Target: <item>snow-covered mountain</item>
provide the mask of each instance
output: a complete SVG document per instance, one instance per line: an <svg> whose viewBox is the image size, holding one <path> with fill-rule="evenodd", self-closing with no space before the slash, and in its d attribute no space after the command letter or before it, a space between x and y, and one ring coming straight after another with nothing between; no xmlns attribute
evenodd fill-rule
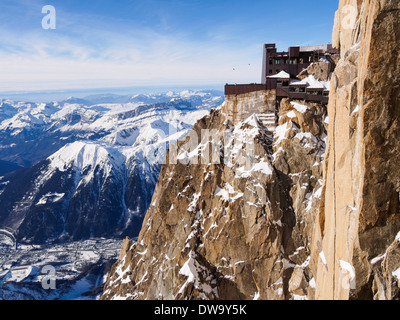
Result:
<svg viewBox="0 0 400 320"><path fill-rule="evenodd" d="M119 145L132 145L136 142L135 129L140 126L142 135L146 130L151 135L145 127L151 127L150 122L160 120L164 117L168 117L171 121L178 113L185 115L192 112L208 110L221 104L224 99L223 93L215 91L185 91L178 93L172 93L128 96L106 95L99 95L78 99L72 97L60 102L42 103L17 102L0 99L0 160L7 161L26 167L30 166L46 158L68 143L83 139L108 142ZM194 124L194 120L189 117L180 116L174 119L181 121L182 126ZM138 137L138 144L142 137Z"/></svg>
<svg viewBox="0 0 400 320"><path fill-rule="evenodd" d="M222 93L203 91L192 92L186 91L179 93L170 93L159 95L143 95L130 97L116 96L96 96L78 100L71 97L65 101L41 104L0 101L0 159L26 168L8 173L0 179L0 227L13 231L19 241L37 243L55 240L59 241L88 239L94 237L111 237L136 236L140 230L143 217L150 203L161 165L170 142L179 139L188 132L196 121L208 113L210 109L221 104L224 100ZM102 102L93 105L92 101Z"/></svg>

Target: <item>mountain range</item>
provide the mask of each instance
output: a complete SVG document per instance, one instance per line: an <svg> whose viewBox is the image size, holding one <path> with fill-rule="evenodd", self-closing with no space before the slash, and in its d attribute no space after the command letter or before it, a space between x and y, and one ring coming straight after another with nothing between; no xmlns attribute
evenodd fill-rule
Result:
<svg viewBox="0 0 400 320"><path fill-rule="evenodd" d="M96 237L118 237L138 235L144 215L150 203L162 162L169 144L188 133L195 122L224 101L223 94L215 91L185 91L178 93L172 93L128 96L106 95L91 96L81 99L71 97L63 101L40 104L0 100L0 170L3 175L0 179L0 228L11 230L19 241L29 243L64 242L70 240L81 240Z"/></svg>

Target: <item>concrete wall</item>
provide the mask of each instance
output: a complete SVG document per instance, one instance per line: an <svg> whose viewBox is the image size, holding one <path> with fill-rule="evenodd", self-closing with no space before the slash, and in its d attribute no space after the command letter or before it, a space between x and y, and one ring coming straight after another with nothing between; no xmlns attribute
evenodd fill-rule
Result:
<svg viewBox="0 0 400 320"><path fill-rule="evenodd" d="M222 110L228 120L229 120L235 125L240 122L246 119L253 114L271 113L275 113L276 103L276 90L263 90L249 93L234 95L225 95L225 103Z"/></svg>

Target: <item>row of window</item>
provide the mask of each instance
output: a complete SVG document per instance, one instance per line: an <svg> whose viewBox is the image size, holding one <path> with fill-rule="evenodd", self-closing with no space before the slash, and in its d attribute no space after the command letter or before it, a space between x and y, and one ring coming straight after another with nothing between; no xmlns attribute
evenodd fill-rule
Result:
<svg viewBox="0 0 400 320"><path fill-rule="evenodd" d="M306 92L306 88L304 87L290 87L289 90L289 92L302 93Z"/></svg>
<svg viewBox="0 0 400 320"><path fill-rule="evenodd" d="M304 64L305 62L304 58L298 58L300 59L294 58L290 58L292 59L269 59L269 64L271 65L275 64L276 65L284 64L285 65L289 64L290 65L296 64L301 63L299 64ZM312 57L310 56L308 60L309 60L308 63L311 63L312 61Z"/></svg>
<svg viewBox="0 0 400 320"><path fill-rule="evenodd" d="M289 92L294 93L306 93L306 89L305 87L289 87ZM311 91L308 91L307 93L310 95L320 95L329 96L329 91L326 91L315 90Z"/></svg>

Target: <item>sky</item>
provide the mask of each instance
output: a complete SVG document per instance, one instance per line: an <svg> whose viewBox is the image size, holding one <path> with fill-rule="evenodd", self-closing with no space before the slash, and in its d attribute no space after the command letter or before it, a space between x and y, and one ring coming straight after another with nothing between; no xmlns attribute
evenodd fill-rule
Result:
<svg viewBox="0 0 400 320"><path fill-rule="evenodd" d="M338 0L305 0L301 1L287 0L274 1L216 0L44 0L0 0L0 92L39 91L47 90L159 86L222 86L226 83L252 83L261 81L262 48L264 43L276 43L279 50L286 50L290 46L301 46L331 43L334 14L338 6ZM48 14L41 12L44 5L52 5L55 10L56 29L44 29L41 22Z"/></svg>

